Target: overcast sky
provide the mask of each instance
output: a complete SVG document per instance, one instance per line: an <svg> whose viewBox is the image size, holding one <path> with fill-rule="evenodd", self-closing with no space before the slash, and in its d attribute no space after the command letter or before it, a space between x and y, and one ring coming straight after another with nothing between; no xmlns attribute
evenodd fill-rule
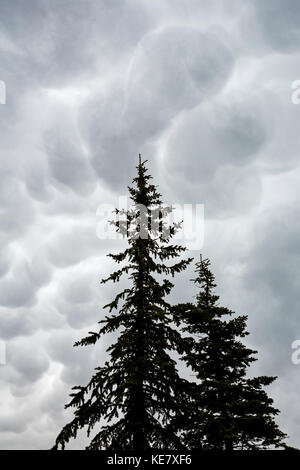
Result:
<svg viewBox="0 0 300 470"><path fill-rule="evenodd" d="M115 203L135 175L138 153L142 152L166 203L201 203L205 205L205 239L202 253L210 258L218 281L222 304L241 314L248 314L249 345L258 351L258 361L250 373L279 376L268 390L281 412L277 422L290 436L290 445L300 445L300 367L291 362L291 343L300 338L299 298L300 276L299 268L300 254L299 241L300 219L299 199L300 107L291 102L292 82L300 78L300 0L13 0L0 0L0 79L6 83L6 104L0 104L0 241L0 338L6 345L6 365L0 366L0 449L46 449L51 447L58 432L71 416L63 410L72 385L84 385L103 358L108 338L91 348L73 348L72 344L93 328L103 315L102 307L117 292L116 286L100 285L99 281L115 268L106 256L109 251L118 249L119 242L96 238L96 210L100 203ZM192 270L178 277L172 298L190 300L194 292L189 280ZM79 448L85 440L81 438L70 447ZM199 250L190 254L198 258Z"/></svg>

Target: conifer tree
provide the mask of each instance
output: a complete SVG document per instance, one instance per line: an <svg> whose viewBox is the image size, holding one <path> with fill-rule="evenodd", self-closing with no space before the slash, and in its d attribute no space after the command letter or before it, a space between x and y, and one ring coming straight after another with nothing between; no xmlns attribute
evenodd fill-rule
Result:
<svg viewBox="0 0 300 470"><path fill-rule="evenodd" d="M62 429L57 438L54 449L64 449L70 438L76 438L78 430L86 427L88 436L93 430L93 437L86 450L129 450L142 451L152 448L177 448L181 444L173 418L180 413L178 402L184 382L178 375L175 362L170 356L170 352L180 340L180 335L171 325L170 305L165 297L169 294L173 286L169 278L185 269L192 259L177 259L186 248L170 243L180 224L168 223L167 216L172 208L162 206L161 197L153 183L144 163L139 156L138 174L133 180L134 186L128 188L134 207L126 211L116 210L117 220L112 222L119 233L128 235L128 246L122 253L108 255L121 267L101 282L112 281L117 284L122 275L128 275L130 285L116 295L115 299L105 307L110 313L100 322L101 326L99 332L89 332L88 336L77 342L75 346L93 345L107 333L118 332L119 336L115 343L108 348L109 358L103 365L96 368L93 376L87 385L74 387L70 402L65 407L75 407L74 419Z"/></svg>
<svg viewBox="0 0 300 470"><path fill-rule="evenodd" d="M273 401L265 392L264 387L271 384L276 378L264 376L250 378L246 376L247 369L253 361L257 360L254 356L257 352L246 347L240 340L249 334L246 330L247 316L234 316L234 312L218 304L219 296L214 294L215 278L210 269L210 260L200 258L200 262L196 263L196 278L192 280L199 289L195 303L180 304L173 308L176 322L184 325L182 330L194 336L184 338L185 348L183 359L190 368L194 371L197 381L190 386L190 400L184 402L186 418L183 435L184 442L188 449L209 450L256 450L280 447L289 448L283 442L285 434L280 431L274 420L279 411L273 407Z"/></svg>

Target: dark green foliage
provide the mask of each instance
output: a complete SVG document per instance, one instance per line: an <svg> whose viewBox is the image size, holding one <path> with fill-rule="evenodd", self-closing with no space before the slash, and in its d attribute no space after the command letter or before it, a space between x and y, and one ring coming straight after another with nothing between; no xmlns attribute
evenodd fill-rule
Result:
<svg viewBox="0 0 300 470"><path fill-rule="evenodd" d="M180 304L173 309L177 324L184 324L183 330L193 335L184 339L185 351L183 358L188 366L194 371L197 381L190 389L190 402L185 401L185 413L187 418L183 435L184 444L190 449L213 450L232 450L236 449L251 450L265 449L282 446L287 447L281 442L285 436L279 429L274 420L278 412L273 406L273 402L264 391L264 387L272 383L276 377L262 377L247 378L246 373L248 366L257 359L253 355L257 352L247 348L240 340L247 335L246 328L247 316L233 316L234 312L218 305L218 296L214 294L215 282L214 276L210 270L210 261L201 259L196 265L197 278L193 280L199 289L195 304Z"/></svg>
<svg viewBox="0 0 300 470"><path fill-rule="evenodd" d="M117 283L123 274L129 275L131 285L116 296L112 302L104 307L110 312L101 323L100 332L93 332L74 345L79 346L92 345L106 333L119 332L118 340L108 348L109 360L101 367L96 368L95 373L86 387L74 387L71 401L65 407L75 407L74 419L62 429L56 440L54 449L63 448L70 438L75 438L79 429L86 427L88 436L92 430L97 432L86 449L90 450L107 449L121 450L130 449L141 451L151 448L177 448L181 446L173 419L180 414L179 399L184 382L179 378L176 368L176 364L169 354L180 340L180 334L171 327L170 304L164 299L174 286L168 278L184 270L191 260L175 260L186 249L179 245L172 245L170 241L180 224L173 224L168 228L165 220L170 208L161 208L151 212L150 208L161 206L160 195L150 181L144 162L139 161L138 175L133 181L135 185L129 188L130 196L137 210L120 211L116 210L117 216L124 216L126 223L120 219L114 222L119 233L128 235L129 246L124 252L108 255L122 267L101 282L113 281ZM170 259L175 259L170 265L165 264ZM144 211L150 217L142 217Z"/></svg>

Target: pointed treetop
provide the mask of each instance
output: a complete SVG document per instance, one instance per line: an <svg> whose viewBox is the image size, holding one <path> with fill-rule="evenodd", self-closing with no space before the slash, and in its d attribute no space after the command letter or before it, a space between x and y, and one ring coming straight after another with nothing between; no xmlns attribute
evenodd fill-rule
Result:
<svg viewBox="0 0 300 470"><path fill-rule="evenodd" d="M118 284L124 274L127 278L128 286L124 286L111 302L103 307L109 311L101 321L99 331L91 332L75 345L80 346L94 345L105 333L115 333L119 338L105 351L110 357L96 369L94 374L86 386L77 386L77 391L71 394L71 400L66 406L76 408L73 420L64 427L56 439L55 449L64 448L71 438L76 438L77 432L86 426L88 436L94 427L98 428L87 448L91 450L133 450L137 452L159 447L176 449L179 441L181 414L179 399L183 392L184 383L178 374L175 360L168 355L180 342L180 334L172 327L171 308L168 298L173 286L170 278L184 270L193 259L177 259L186 249L185 247L170 243L171 239L176 232L177 225L168 221L167 213L161 209L162 203L157 188L152 182L144 161L139 153L140 164L129 193L135 208L120 212L126 216L126 220L112 220L118 233L127 234L128 246L124 251L107 255L118 264L125 262L101 282L103 284L109 281ZM159 206L159 210L154 210L149 213L150 208Z"/></svg>
<svg viewBox="0 0 300 470"><path fill-rule="evenodd" d="M141 165L141 153L139 153L139 165Z"/></svg>

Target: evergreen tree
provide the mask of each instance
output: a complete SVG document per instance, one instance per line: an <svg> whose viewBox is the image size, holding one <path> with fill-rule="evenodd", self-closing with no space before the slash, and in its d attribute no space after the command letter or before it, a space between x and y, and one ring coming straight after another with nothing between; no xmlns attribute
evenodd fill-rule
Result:
<svg viewBox="0 0 300 470"><path fill-rule="evenodd" d="M134 186L128 188L134 207L126 211L115 210L118 220L112 222L119 233L128 235L128 247L122 253L108 255L121 267L101 282L112 281L117 284L123 274L129 275L131 285L118 294L112 302L105 306L110 312L101 322L100 332L90 332L88 336L77 342L75 346L94 345L105 333L120 332L117 341L108 348L109 359L102 367L97 367L89 383L85 386L73 387L72 399L65 407L75 407L74 419L62 429L56 440L55 449L64 448L71 438L76 438L78 430L87 426L88 437L92 430L97 431L86 449L91 450L103 449L144 451L150 448L177 448L180 444L178 431L174 425L174 417L180 413L178 401L185 383L178 375L175 362L169 354L180 340L180 335L171 325L170 305L165 298L170 292L173 285L169 278L185 269L192 259L176 260L186 248L170 243L180 224L168 224L166 218L172 207L164 208L156 188L151 182L144 163L139 156L138 175L133 180Z"/></svg>
<svg viewBox="0 0 300 470"><path fill-rule="evenodd" d="M264 376L249 378L246 375L247 368L252 362L258 360L254 356L256 352L246 347L241 341L248 333L245 328L247 316L233 316L234 312L218 304L219 297L214 294L215 278L210 269L210 261L201 259L196 265L196 278L192 280L199 289L195 303L181 304L173 308L176 322L184 325L183 330L193 335L184 339L185 346L184 361L194 371L197 381L190 386L190 400L184 402L186 419L183 437L184 443L189 449L212 450L255 450L279 447L288 448L283 442L285 435L279 429L273 418L279 412L273 406L273 401L262 388L273 382L277 378Z"/></svg>

